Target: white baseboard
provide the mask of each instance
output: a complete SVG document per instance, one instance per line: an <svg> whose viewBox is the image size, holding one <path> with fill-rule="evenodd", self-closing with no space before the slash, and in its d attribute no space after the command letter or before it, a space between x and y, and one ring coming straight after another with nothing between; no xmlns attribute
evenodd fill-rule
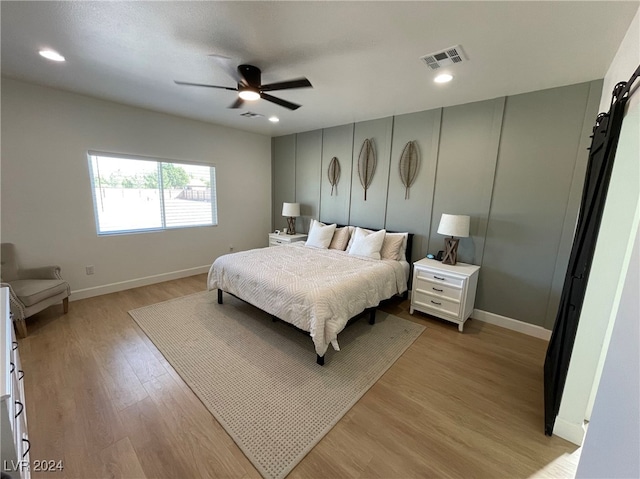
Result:
<svg viewBox="0 0 640 479"><path fill-rule="evenodd" d="M557 416L554 427L553 434L562 438L578 446L582 446L586 432L586 428L584 422L580 424L575 424L567 421Z"/></svg>
<svg viewBox="0 0 640 479"><path fill-rule="evenodd" d="M475 309L474 310L471 317L477 320L492 324L528 335L549 341L551 335L551 331L536 325L534 325L486 311Z"/></svg>
<svg viewBox="0 0 640 479"><path fill-rule="evenodd" d="M211 265L206 265L172 272L159 274L130 280L77 290L71 292L70 301L80 300L92 297L121 291L134 288L176 279L195 275L208 272Z"/></svg>

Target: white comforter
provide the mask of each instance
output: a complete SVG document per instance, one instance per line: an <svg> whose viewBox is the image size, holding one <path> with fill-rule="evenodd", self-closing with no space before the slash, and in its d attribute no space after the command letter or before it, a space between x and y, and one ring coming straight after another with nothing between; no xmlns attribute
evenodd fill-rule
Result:
<svg viewBox="0 0 640 479"><path fill-rule="evenodd" d="M224 255L216 259L209 271L208 290L220 288L301 329L309 332L313 340L317 354L323 356L331 343L338 350L337 335L345 326L348 320L368 308L377 306L381 301L406 290L406 277L402 263L390 260L375 260L351 256L341 251L317 249L296 243L289 245L259 249Z"/></svg>

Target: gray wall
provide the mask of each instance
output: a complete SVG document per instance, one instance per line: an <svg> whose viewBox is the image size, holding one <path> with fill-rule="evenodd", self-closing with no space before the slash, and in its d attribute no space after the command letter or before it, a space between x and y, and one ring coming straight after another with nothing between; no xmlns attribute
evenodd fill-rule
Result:
<svg viewBox="0 0 640 479"><path fill-rule="evenodd" d="M272 228L282 230L287 227L287 221L282 215L282 206L284 202L295 202L296 196L296 134L272 139L272 158L277 158L279 161L273 161L272 168L272 181L273 187L272 191L273 203L272 213L273 217Z"/></svg>
<svg viewBox="0 0 640 479"><path fill-rule="evenodd" d="M73 299L132 287L132 281L155 282L168 279L167 274L187 275L206 270L217 256L228 252L232 246L237 251L266 245L271 219L271 139L264 136L124 105L2 77L1 158L2 241L15 243L24 267L59 263L64 278L71 284ZM99 237L96 232L92 193L90 185L87 152L91 149L102 151L213 164L216 168L218 211L218 226L181 229ZM94 265L95 274L88 276L85 272L86 265Z"/></svg>
<svg viewBox="0 0 640 479"><path fill-rule="evenodd" d="M274 177L274 226L279 224L278 212L282 198L293 190L297 201L304 203L303 212L324 221L408 231L415 234L414 261L443 248L444 238L436 232L442 213L471 215L471 236L460 240L459 261L481 265L475 308L552 329L567 264L585 171L590 128L595 119L601 80L587 83L346 125L273 139L273 172L282 172L279 178ZM417 142L421 161L418 175L407 199L397 171L400 153L409 139ZM366 200L357 174L357 159L365 137L374 140L377 158L377 169ZM339 158L342 170L338 191L331 195L326 170L333 155Z"/></svg>
<svg viewBox="0 0 640 479"><path fill-rule="evenodd" d="M352 159L353 147L353 135L354 129L353 124L323 129L323 141L321 175L321 189L320 210L322 214L322 220L330 223L345 224L349 223L349 212L351 192ZM327 174L329 163L334 156L338 159L342 171L339 180L333 191L329 183Z"/></svg>

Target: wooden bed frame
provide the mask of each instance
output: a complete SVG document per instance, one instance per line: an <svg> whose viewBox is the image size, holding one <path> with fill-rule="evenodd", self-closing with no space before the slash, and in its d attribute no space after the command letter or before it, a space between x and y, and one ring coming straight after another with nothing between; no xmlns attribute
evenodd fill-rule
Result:
<svg viewBox="0 0 640 479"><path fill-rule="evenodd" d="M368 312L370 325L374 325L377 307L373 307L364 310L364 311L349 319L349 320L345 326L345 328L354 322ZM408 233L406 250L405 253L405 259L411 266L413 239L414 233ZM217 300L218 304L223 304L223 291L241 300L248 303L248 302L230 293L218 288L217 291ZM271 316L273 321L281 321L308 335L310 333L308 332L296 327L296 326L272 315ZM407 280L407 289L403 294L403 298L407 299L412 275L410 270ZM322 356L316 354L317 358L316 361L318 365L323 366L324 364L324 355ZM390 233L395 233L392 231L387 231ZM338 225L339 228L344 226ZM365 228L369 229L376 230L371 228Z"/></svg>

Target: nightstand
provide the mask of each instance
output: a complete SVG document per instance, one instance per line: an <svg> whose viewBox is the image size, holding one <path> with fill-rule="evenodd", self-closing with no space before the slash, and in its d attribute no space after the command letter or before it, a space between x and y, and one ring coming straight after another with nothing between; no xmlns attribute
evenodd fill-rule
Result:
<svg viewBox="0 0 640 479"><path fill-rule="evenodd" d="M269 246L279 246L307 240L307 234L293 234L295 235L281 234L269 233Z"/></svg>
<svg viewBox="0 0 640 479"><path fill-rule="evenodd" d="M439 261L425 258L414 263L410 313L412 314L416 310L456 323L460 332L463 331L464 323L473 312L479 272L479 266L462 263L458 263L454 266L445 264Z"/></svg>

